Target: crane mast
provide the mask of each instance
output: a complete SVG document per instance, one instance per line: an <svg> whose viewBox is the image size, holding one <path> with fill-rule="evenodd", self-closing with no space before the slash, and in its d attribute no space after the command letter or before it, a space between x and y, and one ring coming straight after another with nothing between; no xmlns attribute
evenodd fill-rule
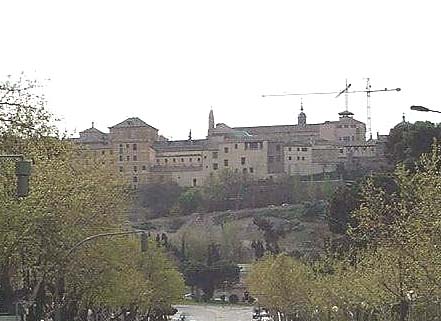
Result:
<svg viewBox="0 0 441 321"><path fill-rule="evenodd" d="M372 123L371 114L371 104L370 100L371 96L371 89L370 78L366 78L366 97L367 119L367 131L369 139L372 139L372 132L371 121Z"/></svg>

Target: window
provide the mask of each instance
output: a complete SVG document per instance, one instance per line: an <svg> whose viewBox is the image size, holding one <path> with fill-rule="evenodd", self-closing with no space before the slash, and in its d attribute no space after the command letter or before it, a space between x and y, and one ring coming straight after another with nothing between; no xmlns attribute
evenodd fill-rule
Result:
<svg viewBox="0 0 441 321"><path fill-rule="evenodd" d="M274 161L274 156L268 156L268 163L273 163Z"/></svg>
<svg viewBox="0 0 441 321"><path fill-rule="evenodd" d="M173 163L176 163L176 158L173 158Z"/></svg>
<svg viewBox="0 0 441 321"><path fill-rule="evenodd" d="M126 158L127 161L130 161L130 157L129 154Z"/></svg>
<svg viewBox="0 0 441 321"><path fill-rule="evenodd" d="M218 152L212 152L212 157L213 159L217 159L218 157Z"/></svg>
<svg viewBox="0 0 441 321"><path fill-rule="evenodd" d="M245 157L241 157L241 165L245 165L246 159Z"/></svg>
<svg viewBox="0 0 441 321"><path fill-rule="evenodd" d="M292 158L291 155L290 157L289 155L288 160L290 160L291 162Z"/></svg>
<svg viewBox="0 0 441 321"><path fill-rule="evenodd" d="M137 149L137 144L135 144L137 143L133 144L133 150L136 151Z"/></svg>
<svg viewBox="0 0 441 321"><path fill-rule="evenodd" d="M229 152L229 148L228 147L224 147L224 153L228 153Z"/></svg>
<svg viewBox="0 0 441 321"><path fill-rule="evenodd" d="M252 149L254 150L259 149L259 143L257 142L247 142L249 143L245 143L245 149ZM261 148L263 147L262 143L260 143Z"/></svg>
<svg viewBox="0 0 441 321"><path fill-rule="evenodd" d="M138 171L137 166L134 166L133 169L134 172L137 172Z"/></svg>
<svg viewBox="0 0 441 321"><path fill-rule="evenodd" d="M227 167L228 167L229 164L228 159L225 159L224 162L224 166Z"/></svg>
<svg viewBox="0 0 441 321"><path fill-rule="evenodd" d="M238 144L235 144L234 147L236 149L238 149Z"/></svg>
<svg viewBox="0 0 441 321"><path fill-rule="evenodd" d="M130 144L126 144L126 148L129 149L130 148Z"/></svg>
<svg viewBox="0 0 441 321"><path fill-rule="evenodd" d="M344 125L344 128L348 128L349 126L348 125Z"/></svg>
<svg viewBox="0 0 441 321"><path fill-rule="evenodd" d="M305 157L302 157L302 160L305 160Z"/></svg>
<svg viewBox="0 0 441 321"><path fill-rule="evenodd" d="M280 145L276 145L276 151L280 151L281 150L281 146Z"/></svg>
<svg viewBox="0 0 441 321"><path fill-rule="evenodd" d="M181 162L184 162L184 158L181 158Z"/></svg>
<svg viewBox="0 0 441 321"><path fill-rule="evenodd" d="M356 128L356 125L350 125L351 128Z"/></svg>
<svg viewBox="0 0 441 321"><path fill-rule="evenodd" d="M303 147L302 146L301 151L306 151L309 149L305 147Z"/></svg>
<svg viewBox="0 0 441 321"><path fill-rule="evenodd" d="M110 155L113 155L113 150L111 150L109 151Z"/></svg>
<svg viewBox="0 0 441 321"><path fill-rule="evenodd" d="M247 168L243 168L242 172L243 170L243 174L246 174L247 172Z"/></svg>
<svg viewBox="0 0 441 321"><path fill-rule="evenodd" d="M147 170L146 169L146 165L143 165L142 168L143 171Z"/></svg>
<svg viewBox="0 0 441 321"><path fill-rule="evenodd" d="M200 156L198 159L197 157L197 161L200 162L201 160Z"/></svg>
<svg viewBox="0 0 441 321"><path fill-rule="evenodd" d="M119 172L122 173L123 171L123 166L120 166L119 168Z"/></svg>
<svg viewBox="0 0 441 321"><path fill-rule="evenodd" d="M292 150L291 146L290 148L289 146L288 151L291 152Z"/></svg>
<svg viewBox="0 0 441 321"><path fill-rule="evenodd" d="M254 170L251 166L249 169L250 174L251 173L255 172L254 171Z"/></svg>
<svg viewBox="0 0 441 321"><path fill-rule="evenodd" d="M104 150L100 153L103 155L105 155L105 151Z"/></svg>
<svg viewBox="0 0 441 321"><path fill-rule="evenodd" d="M136 176L133 177L133 182L136 183L138 182L138 177Z"/></svg>
<svg viewBox="0 0 441 321"><path fill-rule="evenodd" d="M259 142L259 148L262 149L263 149L263 142Z"/></svg>
<svg viewBox="0 0 441 321"><path fill-rule="evenodd" d="M300 149L301 148L297 147L297 151L300 151Z"/></svg>
<svg viewBox="0 0 441 321"><path fill-rule="evenodd" d="M340 149L340 153L343 153L345 151L342 149Z"/></svg>
<svg viewBox="0 0 441 321"><path fill-rule="evenodd" d="M282 156L278 155L276 157L276 162L281 162L281 157Z"/></svg>
<svg viewBox="0 0 441 321"><path fill-rule="evenodd" d="M137 155L133 155L133 161L137 161Z"/></svg>
<svg viewBox="0 0 441 321"><path fill-rule="evenodd" d="M204 155L204 159L208 158L206 157L208 156Z"/></svg>
<svg viewBox="0 0 441 321"><path fill-rule="evenodd" d="M119 148L119 154L123 154L123 149L122 144Z"/></svg>
<svg viewBox="0 0 441 321"><path fill-rule="evenodd" d="M218 168L218 164L217 163L213 163L213 170L217 170Z"/></svg>
<svg viewBox="0 0 441 321"><path fill-rule="evenodd" d="M155 161L159 164L160 163L160 159L158 159Z"/></svg>
<svg viewBox="0 0 441 321"><path fill-rule="evenodd" d="M168 159L164 159L164 161L167 165L168 162Z"/></svg>
<svg viewBox="0 0 441 321"><path fill-rule="evenodd" d="M342 128L342 125L337 125L337 128Z"/></svg>
<svg viewBox="0 0 441 321"><path fill-rule="evenodd" d="M351 136L352 141L356 140L355 139L355 137L353 136Z"/></svg>
<svg viewBox="0 0 441 321"><path fill-rule="evenodd" d="M123 161L123 156L121 155L119 155L119 161Z"/></svg>
<svg viewBox="0 0 441 321"><path fill-rule="evenodd" d="M301 157L297 156L297 160L300 160L300 158Z"/></svg>
<svg viewBox="0 0 441 321"><path fill-rule="evenodd" d="M189 162L192 162L192 158L189 158Z"/></svg>
<svg viewBox="0 0 441 321"><path fill-rule="evenodd" d="M194 187L197 186L197 180L195 177L193 180L193 185Z"/></svg>

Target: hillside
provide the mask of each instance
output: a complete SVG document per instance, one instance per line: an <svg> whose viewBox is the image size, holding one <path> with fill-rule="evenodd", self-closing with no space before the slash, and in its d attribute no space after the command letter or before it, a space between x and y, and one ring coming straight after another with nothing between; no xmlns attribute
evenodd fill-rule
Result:
<svg viewBox="0 0 441 321"><path fill-rule="evenodd" d="M195 213L187 216L171 217L155 219L135 227L148 230L153 235L166 233L170 242L178 248L184 242L198 255L204 255L206 245L212 242L223 245L224 251L231 251L231 257L243 263L252 261L254 257L254 251L251 246L253 241L259 240L264 241L264 234L253 221L257 218L266 218L273 226L274 230L280 231L283 236L278 240L281 250L291 253L305 255L315 255L323 251L324 239L330 235L325 216L326 206L325 202L319 202L312 204L308 203L293 205L271 206L264 208L207 213Z"/></svg>

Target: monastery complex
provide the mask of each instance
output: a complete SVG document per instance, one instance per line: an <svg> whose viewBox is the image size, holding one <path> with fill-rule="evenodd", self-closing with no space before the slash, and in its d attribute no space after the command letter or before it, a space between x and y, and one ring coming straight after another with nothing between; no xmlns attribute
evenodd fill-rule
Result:
<svg viewBox="0 0 441 321"><path fill-rule="evenodd" d="M176 181L180 186L202 186L207 178L225 169L248 175L257 180L270 180L289 175L309 176L319 174L336 172L339 166L350 170L359 166L371 169L382 165L385 136L379 136L375 139L366 140L366 127L364 123L353 118L354 114L346 110L338 114L338 120L309 125L302 105L297 124L249 127L230 127L223 123L215 124L213 110L209 113L207 137L203 139L192 139L191 134L188 140L169 140L158 134L158 130L136 117L127 119L109 128L109 133L102 132L93 127L82 131L75 141L83 146L86 152L102 159L135 186L152 182Z"/></svg>

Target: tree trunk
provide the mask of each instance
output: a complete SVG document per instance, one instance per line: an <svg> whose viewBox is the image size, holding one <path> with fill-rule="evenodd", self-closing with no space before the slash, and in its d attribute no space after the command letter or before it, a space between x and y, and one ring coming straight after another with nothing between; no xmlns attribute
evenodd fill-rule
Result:
<svg viewBox="0 0 441 321"><path fill-rule="evenodd" d="M15 314L14 300L15 298L14 291L12 286L10 277L9 272L9 265L5 265L0 267L0 299L3 301L0 305L0 312L5 312L9 314Z"/></svg>

